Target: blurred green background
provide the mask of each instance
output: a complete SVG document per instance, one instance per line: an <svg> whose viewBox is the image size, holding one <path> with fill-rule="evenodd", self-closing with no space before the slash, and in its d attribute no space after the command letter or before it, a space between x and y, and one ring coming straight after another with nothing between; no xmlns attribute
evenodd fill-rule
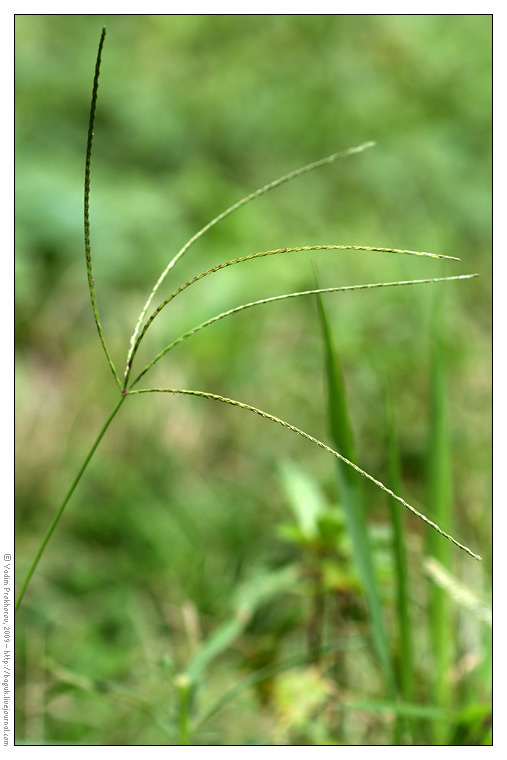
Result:
<svg viewBox="0 0 507 760"><path fill-rule="evenodd" d="M431 320L437 301L446 363L453 489L453 533L485 558L481 565L453 550L452 574L483 599L489 594L491 512L491 15L175 16L17 15L16 20L16 177L17 583L21 582L52 516L118 395L96 334L87 290L82 227L84 156L94 64L102 25L106 27L92 163L91 240L99 312L113 358L122 373L129 339L147 296L163 268L185 241L221 211L260 186L307 163L371 139L377 147L306 175L249 204L205 235L174 268L157 295L154 306L187 279L219 262L258 251L294 245L357 244L430 251L461 257L460 263L367 253L316 253L264 258L219 272L180 295L154 323L138 356L139 369L172 339L212 315L244 302L314 286L316 271L321 287L479 272L482 277L464 282L325 296L325 303L342 364L359 465L381 480L386 480L384 394L391 387L400 448L402 495L432 517L427 501ZM182 693L173 679L228 621L241 621L201 677L192 715L205 711L244 677L306 651L315 596L308 579L304 549L286 538L292 515L282 468L291 461L340 513L333 458L290 433L242 411L199 399L148 394L127 400L101 444L45 553L17 619L17 735L22 743L177 744ZM276 415L329 443L322 341L314 299L299 299L251 310L206 329L165 357L146 380L149 387L195 388L239 399ZM335 643L350 634L360 645L344 656L345 673L302 664L241 693L191 736L200 744L390 744L392 713L335 707L385 696L368 648L368 620L345 534L337 590L353 599L338 628L327 615L321 641ZM480 744L490 691L488 628L454 604L451 636L456 647L447 742ZM385 547L390 528L385 495L373 487L366 494L388 622L393 614L393 571ZM419 622L427 619L428 580L423 571L424 541L420 522L406 518L413 613ZM421 627L415 647L417 703L431 707L431 647ZM419 742L432 742L431 720L418 721Z"/></svg>

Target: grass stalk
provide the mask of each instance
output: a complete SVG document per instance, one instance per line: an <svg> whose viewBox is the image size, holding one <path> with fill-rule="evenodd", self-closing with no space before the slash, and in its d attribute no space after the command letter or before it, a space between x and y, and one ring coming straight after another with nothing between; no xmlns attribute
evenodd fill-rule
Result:
<svg viewBox="0 0 507 760"><path fill-rule="evenodd" d="M368 143L332 155L294 171L266 185L247 196L216 217L191 238L171 260L153 288L137 323L129 344L123 385L120 380L106 344L98 313L95 292L95 284L92 272L89 209L90 185L90 172L101 58L106 31L103 27L100 39L94 74L85 162L84 208L84 236L87 277L94 317L100 341L116 382L121 391L121 397L104 424L82 464L46 533L23 583L15 605L15 611L19 608L31 578L68 502L81 478L102 437L127 396L137 393L160 392L198 396L246 409L293 431L337 457L340 461L374 483L443 536L476 559L480 557L458 541L383 484L364 471L343 455L303 431L276 417L244 403L206 392L178 389L129 389L128 384L133 358L148 328L159 313L171 300L188 287L199 280L226 267L260 257L299 251L347 250L407 254L434 258L459 260L454 257L431 253L399 249L351 245L335 245L303 246L266 251L239 258L223 263L196 276L182 285L160 304L149 318L141 331L142 322L158 288L172 267L194 242L213 226L245 204L276 187L307 172L346 156L361 152L374 144ZM265 303L310 294L317 291L307 291L303 293L295 293L245 304L218 315L193 329L173 342L150 362L136 379L134 384L166 353L177 344L212 323L248 308ZM378 287L386 287L387 282L369 285L338 288L320 289L321 292ZM431 280L412 281L409 283L461 279L477 275L462 275L455 278L435 278ZM410 284L401 282L388 284Z"/></svg>
<svg viewBox="0 0 507 760"><path fill-rule="evenodd" d="M438 310L434 313L431 377L430 450L428 460L428 499L435 522L398 495L400 488L399 462L392 408L387 409L389 475L385 485L358 466L341 369L322 298L324 294L389 287L433 283L474 278L476 274L311 289L248 302L221 312L188 330L158 353L132 381L131 374L137 351L153 321L173 299L195 283L227 267L268 256L302 252L346 251L403 254L461 261L456 257L412 250L356 245L321 245L280 248L242 256L210 268L184 283L148 314L158 290L175 264L206 232L240 208L273 189L312 170L373 147L371 141L311 163L270 182L226 209L193 235L171 259L152 288L130 336L124 372L118 374L106 342L98 311L92 264L90 229L90 198L91 164L101 62L106 30L102 28L94 73L86 146L84 186L84 242L87 280L94 319L102 348L119 391L117 401L90 448L45 533L22 584L14 606L17 613L48 544L70 500L110 424L127 398L140 393L165 393L203 398L240 408L291 431L334 456L345 517L353 547L353 555L369 611L372 648L384 683L385 701L343 701L338 709L394 716L393 744L399 744L411 733L416 740L421 720L433 720L433 743L444 744L457 719L450 710L451 698L450 675L453 664L452 613L454 601L478 617L485 626L491 626L491 610L450 573L450 542L479 561L481 557L440 527L451 525L451 457L447 416L445 367ZM157 362L179 344L213 324L254 307L316 294L325 356L329 424L332 447L286 421L246 403L209 392L176 388L140 388L136 387ZM94 694L103 694L148 713L175 742L186 747L199 739L196 730L246 689L287 670L348 648L349 642L341 637L330 647L320 647L320 632L324 616L319 595L321 579L318 573L315 579L315 606L311 623L308 652L259 669L228 690L201 717L196 696L215 659L227 651L245 629L254 611L277 589L282 594L299 580L283 573L263 590L256 574L250 597L242 588L236 616L215 628L182 671L171 670L172 703L149 697L98 678L92 679L55 667L54 675L67 683ZM404 518L397 504L401 504L431 528L427 536L427 555L422 568L431 579L429 633L434 659L433 706L415 705L417 689L414 679L413 629L411 623ZM387 494L393 529L393 560L397 594L396 616L399 663L395 666L369 536L369 529L362 477L370 481ZM44 733L39 724L33 735Z"/></svg>
<svg viewBox="0 0 507 760"><path fill-rule="evenodd" d="M114 408L106 420L77 473L58 510L50 524L36 554L22 585L15 603L15 613L17 613L31 579L46 547L64 511L66 506L88 465L101 440L113 419L124 402L126 397L123 394Z"/></svg>

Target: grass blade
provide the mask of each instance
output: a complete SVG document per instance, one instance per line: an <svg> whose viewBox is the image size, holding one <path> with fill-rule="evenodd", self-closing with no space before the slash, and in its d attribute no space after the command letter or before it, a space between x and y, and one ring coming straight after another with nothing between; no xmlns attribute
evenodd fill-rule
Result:
<svg viewBox="0 0 507 760"><path fill-rule="evenodd" d="M338 462L338 482L347 525L353 546L353 555L362 584L371 620L371 630L373 643L389 693L394 697L396 692L394 673L392 666L387 635L383 617L379 591L374 568L362 495L362 489L356 473L344 466L343 462ZM348 414L346 394L336 353L323 303L320 295L317 300L325 353L326 379L328 398L328 416L330 429L336 448L349 459L355 459L353 437Z"/></svg>

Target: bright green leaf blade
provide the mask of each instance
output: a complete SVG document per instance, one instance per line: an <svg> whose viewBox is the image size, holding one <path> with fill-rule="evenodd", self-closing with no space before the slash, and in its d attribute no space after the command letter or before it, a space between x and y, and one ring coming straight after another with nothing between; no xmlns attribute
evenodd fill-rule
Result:
<svg viewBox="0 0 507 760"><path fill-rule="evenodd" d="M337 462L339 486L347 524L352 542L354 558L363 587L371 619L372 637L379 662L390 694L395 695L395 682L386 630L383 617L380 595L374 569L366 519L363 505L361 485L357 474L341 462ZM355 460L352 435L347 406L347 401L339 364L323 302L319 295L317 303L319 311L325 355L326 376L328 396L328 414L330 430L337 450L348 459Z"/></svg>

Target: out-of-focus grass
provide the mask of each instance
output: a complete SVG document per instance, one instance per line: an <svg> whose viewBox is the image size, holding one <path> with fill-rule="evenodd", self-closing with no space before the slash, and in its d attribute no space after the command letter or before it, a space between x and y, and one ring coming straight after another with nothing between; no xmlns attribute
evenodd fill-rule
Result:
<svg viewBox="0 0 507 760"><path fill-rule="evenodd" d="M431 371L430 388L430 424L428 454L428 501L437 519L451 528L452 514L452 493L451 456L449 436L449 421L447 415L447 398L446 369L444 356L445 334L445 326L441 318L441 300L437 300L435 305L432 323ZM435 704L447 708L451 702L451 670L454 659L453 653L455 646L454 637L450 634L454 627L448 598L442 589L432 583L429 591L428 610L428 621L434 661L433 668L434 679L433 688L433 697ZM426 551L428 555L435 558L446 567L450 567L451 559L449 546L437 541L428 531ZM435 743L442 744L447 743L446 727L436 723Z"/></svg>
<svg viewBox="0 0 507 760"><path fill-rule="evenodd" d="M452 454L454 517L459 536L487 557L490 537L490 282L491 18L485 16L17 16L16 25L17 509L18 578L114 401L114 389L95 334L86 286L82 238L82 194L84 151L93 65L102 24L109 28L101 79L92 172L91 229L98 304L115 361L123 360L136 317L161 270L184 241L212 217L256 187L304 163L372 138L376 149L303 178L248 206L209 233L175 269L163 295L196 273L226 259L280 246L343 243L404 247L461 256L464 264L350 256L318 260L321 286L479 271L481 279L444 286L449 435ZM234 613L234 592L243 580L298 561L297 550L281 540L276 530L287 512L277 466L285 457L300 462L333 500L335 491L333 467L322 452L235 410L197 400L148 395L124 405L75 494L17 621L19 741L131 744L167 742L167 734L142 712L59 681L45 660L82 677L107 680L143 691L163 707L172 688L162 665L169 658L179 670ZM360 465L377 475L385 465L382 378L391 377L403 487L428 508L425 460L429 429L430 290L395 289L326 297L326 308L342 361ZM218 324L179 347L155 368L153 384L200 388L239 398L276 414L325 440L327 427L318 320L312 303L276 304ZM193 325L239 303L312 286L311 261L264 261L214 275L212 287L196 285L152 330L139 362ZM304 602L290 592L262 605L231 649L218 657L201 696L210 707L241 679L301 653L305 648ZM488 632L473 616L460 612L458 658L450 676L460 717L452 737L479 741L489 693ZM271 714L290 720L275 679L229 703L209 728L216 743L271 742L276 735ZM352 711L329 722L335 740L353 743L390 742L392 712ZM367 655L355 654L352 683L340 684L352 701L363 705L383 692ZM424 658L418 662L419 704L437 708L429 691L427 640L418 625L414 645ZM454 572L474 590L488 585L487 567L453 557ZM372 526L381 530L388 520L384 498L366 489ZM379 581L391 626L393 580L386 564ZM425 608L426 577L412 566L414 605ZM407 556L418 557L419 527L407 519ZM327 686L307 672L317 704L325 704ZM364 626L358 609L345 628Z"/></svg>

